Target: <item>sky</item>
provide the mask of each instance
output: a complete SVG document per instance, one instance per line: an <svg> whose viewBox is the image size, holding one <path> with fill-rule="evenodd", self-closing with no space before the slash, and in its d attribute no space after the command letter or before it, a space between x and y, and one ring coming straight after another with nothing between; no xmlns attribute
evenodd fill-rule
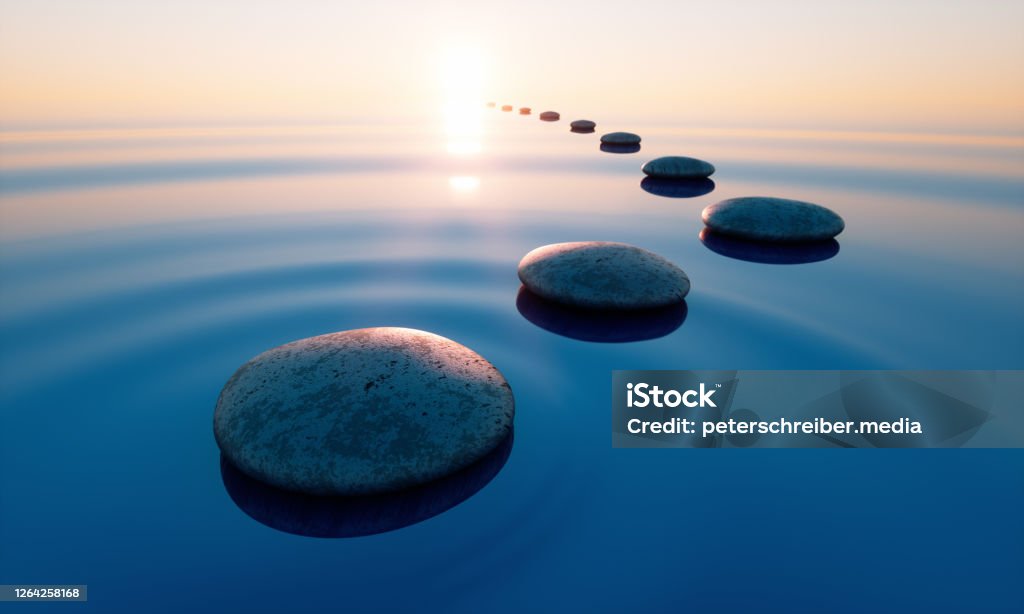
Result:
<svg viewBox="0 0 1024 614"><path fill-rule="evenodd" d="M535 0L458 2L303 0L278 1L0 0L0 125L4 128L130 123L141 124L225 122L315 122L351 119L385 119L436 109L454 91L491 100L605 118L668 120L687 124L734 127L844 129L1024 134L1024 1L957 1L714 1L544 2Z"/></svg>

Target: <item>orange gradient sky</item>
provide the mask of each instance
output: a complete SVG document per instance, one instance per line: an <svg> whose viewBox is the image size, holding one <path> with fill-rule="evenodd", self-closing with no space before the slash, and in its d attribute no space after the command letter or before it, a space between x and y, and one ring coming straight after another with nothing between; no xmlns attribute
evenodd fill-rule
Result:
<svg viewBox="0 0 1024 614"><path fill-rule="evenodd" d="M722 1L538 2L352 2L319 0L261 1L0 0L0 120L5 128L131 123L248 122L318 122L362 117L385 118L438 109L453 89L495 100L605 118L668 120L692 124L767 128L790 127L1024 134L1024 2L998 1ZM472 73L460 85L460 71Z"/></svg>

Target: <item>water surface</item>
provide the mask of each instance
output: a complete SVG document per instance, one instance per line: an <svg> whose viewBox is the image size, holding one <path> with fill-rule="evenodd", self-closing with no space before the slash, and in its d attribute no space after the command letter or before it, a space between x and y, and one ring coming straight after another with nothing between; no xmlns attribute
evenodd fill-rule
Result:
<svg viewBox="0 0 1024 614"><path fill-rule="evenodd" d="M764 602L789 603L793 611L956 610L1023 607L1018 586L1024 549L1024 456L1004 450L867 451L614 450L609 446L609 387L611 369L1020 369L1024 364L1024 173L1024 141L1012 138L722 130L669 125L599 125L596 134L571 134L567 123L490 111L469 128L413 123L2 133L0 145L0 582L90 584L89 610L137 612L213 608L278 611L414 609L431 602L447 611L761 609ZM242 362L265 349L303 337L365 326L404 326L434 331L479 351L503 372L517 396L516 436L509 458L493 480L465 502L428 520L387 533L348 539L302 538L261 525L238 508L225 489L211 425L219 388ZM654 250L684 267L694 284L682 317L626 342L604 343L555 333L521 314L516 264L526 252L547 242L619 240ZM847 220L834 252L788 265L751 261L701 242L700 210L719 199L769 194L829 205ZM641 187L643 161L670 153L704 158L718 167L712 190L669 198ZM598 150L603 128L642 133L641 151L617 156Z"/></svg>

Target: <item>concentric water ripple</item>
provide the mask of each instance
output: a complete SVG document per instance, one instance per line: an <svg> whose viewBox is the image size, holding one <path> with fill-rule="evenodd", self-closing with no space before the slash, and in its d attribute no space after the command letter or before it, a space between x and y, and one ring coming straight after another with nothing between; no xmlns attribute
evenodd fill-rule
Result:
<svg viewBox="0 0 1024 614"><path fill-rule="evenodd" d="M863 546L862 536L847 531L879 500L927 522L936 509L1013 510L995 499L1011 494L970 490L980 472L1009 484L1019 472L1019 459L886 456L800 459L695 456L688 451L610 449L608 386L612 369L886 368L1019 368L1024 337L1018 313L1024 311L1021 180L1012 170L1020 145L923 141L913 144L645 128L641 157L602 155L594 139L508 116L508 127L487 133L478 158L449 156L438 136L416 132L276 131L265 134L94 136L6 141L0 181L0 491L25 495L4 497L0 526L23 529L4 532L0 563L16 561L25 578L45 579L58 559L68 575L101 586L146 587L186 566L203 582L252 587L251 599L273 604L277 588L331 588L393 610L435 600L471 613L499 593L510 607L535 605L533 595L509 593L507 586L558 586L579 596L582 609L635 610L637 593L594 590L594 586L663 586L695 591L731 590L718 580L740 554L763 568L762 592L779 585L775 552L821 553L820 542L754 530L801 517L800 531L819 531L845 556ZM444 513L395 532L337 542L294 537L263 526L234 505L224 487L210 421L218 391L237 366L263 350L310 335L380 324L433 330L476 350L499 368L513 388L517 407L514 444L506 465L481 491ZM648 248L681 265L693 282L684 319L639 340L597 344L536 326L517 310L516 262L539 244L580 240L617 240ZM837 253L825 260L782 266L730 259L700 243L700 209L722 198L768 193L829 204L848 220ZM719 167L712 191L673 199L641 190L639 166L648 156L697 155ZM897 547L941 560L946 550L912 530L889 536ZM971 533L971 544L997 539L1001 519ZM44 529L61 550L41 549L34 536ZM749 550L722 550L719 529ZM146 567L102 564L107 560L149 560ZM213 596L208 606L230 609L236 600ZM984 170L958 162L983 154ZM167 610L190 606L169 596ZM895 583L906 569L890 567Z"/></svg>

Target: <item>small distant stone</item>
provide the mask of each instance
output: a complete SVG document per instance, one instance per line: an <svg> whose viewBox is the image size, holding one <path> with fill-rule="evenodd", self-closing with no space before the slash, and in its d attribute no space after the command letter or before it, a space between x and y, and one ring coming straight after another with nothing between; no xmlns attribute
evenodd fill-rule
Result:
<svg viewBox="0 0 1024 614"><path fill-rule="evenodd" d="M794 200L770 197L742 197L725 200L705 208L702 213L702 219L709 229L722 234L748 240L772 242L803 242L828 240L841 233L845 227L843 219L830 209L816 204Z"/></svg>
<svg viewBox="0 0 1024 614"><path fill-rule="evenodd" d="M570 123L570 126L573 131L584 132L590 132L594 131L596 127L596 123L590 120L575 120Z"/></svg>
<svg viewBox="0 0 1024 614"><path fill-rule="evenodd" d="M487 102L486 105L489 108L494 108L496 105L496 103L494 102Z"/></svg>
<svg viewBox="0 0 1024 614"><path fill-rule="evenodd" d="M708 162L695 158L680 156L667 156L652 160L644 164L641 170L650 177L665 179L700 179L707 178L715 172L714 166Z"/></svg>
<svg viewBox="0 0 1024 614"><path fill-rule="evenodd" d="M556 121L560 119L560 115L558 112L550 111L545 111L540 114L539 118L544 121Z"/></svg>
<svg viewBox="0 0 1024 614"><path fill-rule="evenodd" d="M452 474L482 458L504 440L511 431L515 404L510 387L495 367L473 351L449 339L423 331L400 328L370 328L335 333L300 340L263 352L239 368L222 390L214 414L214 435L223 453L231 463L250 477L283 489L317 495L357 495L401 490Z"/></svg>
<svg viewBox="0 0 1024 614"><path fill-rule="evenodd" d="M500 109L504 112L509 112L513 110L513 106L511 105L503 105Z"/></svg>
<svg viewBox="0 0 1024 614"><path fill-rule="evenodd" d="M533 250L523 257L518 266L519 277L526 288L540 297L563 304L592 309L644 309L674 304L683 300L690 288L690 281L685 272L668 260L647 250L623 243L590 241L547 245Z"/></svg>
<svg viewBox="0 0 1024 614"><path fill-rule="evenodd" d="M601 135L601 143L612 145L638 145L641 141L641 136L627 132L613 132Z"/></svg>
<svg viewBox="0 0 1024 614"><path fill-rule="evenodd" d="M519 114L522 115L529 115L531 112L531 108L527 107L521 107L519 110Z"/></svg>

